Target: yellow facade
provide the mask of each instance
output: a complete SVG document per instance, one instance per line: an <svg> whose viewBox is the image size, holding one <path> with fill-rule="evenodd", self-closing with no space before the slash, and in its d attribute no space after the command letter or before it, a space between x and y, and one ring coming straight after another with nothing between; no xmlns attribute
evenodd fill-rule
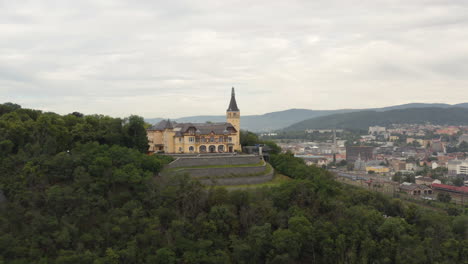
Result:
<svg viewBox="0 0 468 264"><path fill-rule="evenodd" d="M149 152L180 153L219 153L241 151L240 138L240 113L235 100L234 88L233 87L230 103L226 115L227 122L223 123L178 123L168 120L164 120L146 130L149 143Z"/></svg>
<svg viewBox="0 0 468 264"><path fill-rule="evenodd" d="M390 171L388 167L378 166L366 166L366 172L373 171L376 173L386 173Z"/></svg>

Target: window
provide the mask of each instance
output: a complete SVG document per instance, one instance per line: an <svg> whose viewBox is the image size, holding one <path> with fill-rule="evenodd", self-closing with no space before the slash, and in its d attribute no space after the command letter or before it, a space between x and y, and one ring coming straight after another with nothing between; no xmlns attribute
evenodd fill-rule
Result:
<svg viewBox="0 0 468 264"><path fill-rule="evenodd" d="M214 137L212 135L210 138L210 142L214 142Z"/></svg>
<svg viewBox="0 0 468 264"><path fill-rule="evenodd" d="M228 137L228 142L232 142L232 137Z"/></svg>
<svg viewBox="0 0 468 264"><path fill-rule="evenodd" d="M223 142L223 137L219 137L219 142Z"/></svg>
<svg viewBox="0 0 468 264"><path fill-rule="evenodd" d="M179 147L179 152L182 152L183 150L183 148L181 147Z"/></svg>
<svg viewBox="0 0 468 264"><path fill-rule="evenodd" d="M195 140L195 138L193 137L189 137L189 142L194 142Z"/></svg>
<svg viewBox="0 0 468 264"><path fill-rule="evenodd" d="M182 137L179 137L179 141L180 143L184 140L183 139Z"/></svg>
<svg viewBox="0 0 468 264"><path fill-rule="evenodd" d="M194 147L192 146L190 146L189 149L190 152L193 152L194 151Z"/></svg>

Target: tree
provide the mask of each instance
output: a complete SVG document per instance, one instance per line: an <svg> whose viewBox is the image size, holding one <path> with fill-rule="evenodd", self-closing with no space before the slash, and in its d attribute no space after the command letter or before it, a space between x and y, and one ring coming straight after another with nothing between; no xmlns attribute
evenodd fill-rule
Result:
<svg viewBox="0 0 468 264"><path fill-rule="evenodd" d="M400 172L396 172L392 177L392 181L399 182L401 183L402 179L402 173Z"/></svg>
<svg viewBox="0 0 468 264"><path fill-rule="evenodd" d="M21 108L21 106L20 105L8 102L7 103L1 104L0 105L0 116L1 116L8 113L12 112Z"/></svg>
<svg viewBox="0 0 468 264"><path fill-rule="evenodd" d="M253 146L260 143L260 141L258 137L255 133L249 131L243 130L241 130L240 133L240 144L243 146Z"/></svg>
<svg viewBox="0 0 468 264"><path fill-rule="evenodd" d="M443 192L439 192L437 195L437 199L442 202L447 203L449 203L451 201L452 197L448 194Z"/></svg>
<svg viewBox="0 0 468 264"><path fill-rule="evenodd" d="M302 247L300 235L295 233L288 229L278 229L273 233L272 244L275 250L275 255L280 255L287 254L294 259L298 257Z"/></svg>
<svg viewBox="0 0 468 264"><path fill-rule="evenodd" d="M176 263L176 258L175 254L171 249L167 248L161 248L156 251L156 260L152 263L163 264L172 264Z"/></svg>
<svg viewBox="0 0 468 264"><path fill-rule="evenodd" d="M452 180L454 181L452 181L455 186L463 186L464 184L464 177L457 177Z"/></svg>
<svg viewBox="0 0 468 264"><path fill-rule="evenodd" d="M125 132L126 138L126 142L127 146L133 148L137 149L141 152L145 153L148 149L148 142L144 119L141 117L133 115L126 120L123 128Z"/></svg>

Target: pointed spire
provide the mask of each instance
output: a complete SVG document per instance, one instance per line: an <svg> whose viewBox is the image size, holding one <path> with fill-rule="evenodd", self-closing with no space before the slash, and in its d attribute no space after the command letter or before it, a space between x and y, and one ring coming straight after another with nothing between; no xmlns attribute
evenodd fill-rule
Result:
<svg viewBox="0 0 468 264"><path fill-rule="evenodd" d="M167 119L167 120L166 124L165 129L173 129L173 126L170 120L171 119Z"/></svg>
<svg viewBox="0 0 468 264"><path fill-rule="evenodd" d="M232 87L231 98L229 106L227 110L227 111L236 112L234 111L239 111L239 109L238 109L235 97L235 94L234 87Z"/></svg>

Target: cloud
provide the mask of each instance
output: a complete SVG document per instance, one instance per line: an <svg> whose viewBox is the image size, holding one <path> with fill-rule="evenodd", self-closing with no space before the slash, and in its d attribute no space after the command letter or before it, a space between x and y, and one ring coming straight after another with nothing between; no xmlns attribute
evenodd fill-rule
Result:
<svg viewBox="0 0 468 264"><path fill-rule="evenodd" d="M76 111L122 116L138 114L148 117L174 117L203 114L223 114L229 100L230 86L236 86L238 102L243 114L257 114L288 108L330 109L371 107L410 102L436 102L457 103L464 100L463 89L467 87L468 29L468 1L421 0L413 1L366 0L357 2L343 1L231 1L124 1L89 0L83 1L0 1L0 101L11 101L30 107L65 113Z"/></svg>

